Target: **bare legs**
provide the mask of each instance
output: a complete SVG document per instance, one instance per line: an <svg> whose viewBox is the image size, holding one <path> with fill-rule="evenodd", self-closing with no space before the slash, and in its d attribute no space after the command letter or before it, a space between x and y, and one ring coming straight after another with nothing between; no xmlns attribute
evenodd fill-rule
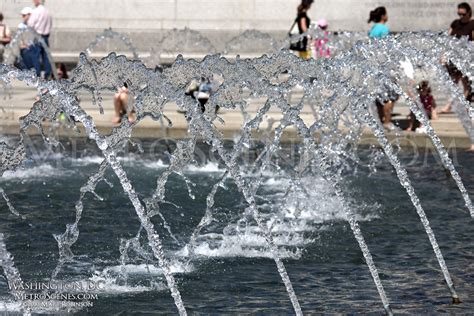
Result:
<svg viewBox="0 0 474 316"><path fill-rule="evenodd" d="M121 122L122 116L126 114L128 109L129 93L128 89L126 87L122 87L114 96L114 105L115 115L112 121L114 124L118 124ZM128 115L128 119L131 124L135 121L134 111L132 110Z"/></svg>
<svg viewBox="0 0 474 316"><path fill-rule="evenodd" d="M383 124L384 128L388 130L394 130L395 128L392 122L392 113L395 103L395 102L390 100L384 103L379 103L377 104L377 108L380 120Z"/></svg>
<svg viewBox="0 0 474 316"><path fill-rule="evenodd" d="M464 95L466 99L467 99L471 91L470 90L470 84L468 78L464 77L462 77L462 73L460 76L458 73L454 73L450 75L455 84L458 86L460 79L463 85ZM453 112L452 111L452 105L450 100L439 112L440 114Z"/></svg>

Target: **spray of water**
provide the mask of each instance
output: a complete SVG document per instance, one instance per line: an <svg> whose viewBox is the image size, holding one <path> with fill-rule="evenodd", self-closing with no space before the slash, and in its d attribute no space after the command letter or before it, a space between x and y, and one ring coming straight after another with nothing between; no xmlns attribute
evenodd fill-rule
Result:
<svg viewBox="0 0 474 316"><path fill-rule="evenodd" d="M26 27L26 28L17 30L17 31L9 44L5 47L4 58L4 63L7 64L12 65L16 62L21 59L21 51L24 46L36 45L39 44L46 52L49 63L51 66L52 74L54 78L57 78L57 72L54 61L48 46L45 42L43 38L31 27Z"/></svg>
<svg viewBox="0 0 474 316"><path fill-rule="evenodd" d="M101 33L97 35L95 39L86 47L85 52L87 56L91 56L94 50L95 50L103 43L108 43L105 41L117 41L124 44L128 50L132 55L134 59L138 60L139 58L137 49L134 45L130 38L126 35L122 33L112 30L112 28L108 28ZM109 49L106 51L110 51Z"/></svg>
<svg viewBox="0 0 474 316"><path fill-rule="evenodd" d="M208 144L218 156L225 170L208 195L205 213L184 248L189 261L195 254L196 244L203 229L213 221L214 198L219 188L225 188L226 181L234 181L245 201L243 218L251 218L256 224L255 230L262 236L284 284L296 314L303 313L282 259L275 228L279 221L265 213L258 202L265 172L272 166L287 176L292 186L300 188L303 196L311 196L302 185L306 177L322 177L330 191L340 203L368 266L386 312L391 313L390 305L371 254L357 222L355 213L349 206L341 185L350 160L356 160L356 143L360 140L365 125L370 127L396 172L401 184L406 190L427 233L454 301L459 301L453 282L426 215L408 177L381 125L374 117L372 107L377 96L386 92L387 87L401 95L427 130L445 166L452 173L469 211L473 216L471 200L445 149L418 105L409 95L413 87L399 63L408 60L416 66L435 69L438 81L449 82L448 74L439 64L440 56L453 63L469 77L472 64L463 61L472 48L445 35L408 33L376 42L360 42L353 48L330 59L302 61L286 50L259 58L230 61L219 55L207 56L200 62L179 56L171 66L161 71L146 68L141 62L128 60L123 56L111 54L100 61L90 60L83 54L70 80L59 82L43 82L30 73L22 72L7 66L0 66L0 79L8 84L14 78L43 91L41 99L21 121L20 145L14 149L1 143L2 172L17 168L25 158L23 141L27 127L36 126L47 143L58 145L59 141L45 134L43 120L55 120L61 111L83 125L89 138L95 141L105 159L98 170L81 189L79 199L76 203L76 222L67 226L65 234L55 236L61 256L53 278L73 256L72 247L80 235L77 227L83 211L83 200L87 191L100 199L94 192L96 185L104 179L105 171L108 167L115 173L133 206L142 226L134 239L122 240L120 264L125 267L131 248L145 258L147 253L140 244L140 235L144 232L153 255L158 261L180 314L187 314L179 290L170 268L169 254L165 254L160 236L150 218L158 214L168 233L174 236L159 207L166 202L166 184L171 174L180 174L188 189L188 195L193 198L193 184L182 171L192 162L197 142L202 141ZM102 90L113 91L125 83L129 86L139 122L147 116L159 122L164 118L164 106L171 104L187 112L189 138L178 142L170 157L170 163L158 179L153 195L142 203L116 155L130 139L134 125L124 121L109 137L99 133L92 118L80 107L75 96L77 92L84 90L99 96ZM239 109L243 115L243 122L231 149L226 148L223 135L219 127L225 120L215 113L216 105L230 110ZM273 159L281 150L280 145L285 133L294 133L301 144L299 161L288 171L278 168ZM190 82L202 77L216 81L216 90L211 96L203 113L192 98L184 93ZM266 145L250 166L243 166L238 160L251 145L255 133L266 135ZM272 110L281 113L280 121L268 124L273 134L263 129L264 118ZM471 108L452 84L449 91L457 98L467 114ZM265 100L253 117L248 112L252 100ZM302 118L302 110L309 107L313 116L309 123ZM292 215L296 221L302 216L302 209L298 207ZM287 188L285 196L289 196L294 189ZM251 229L243 220L245 231ZM301 97L295 104L294 97ZM248 177L249 169L253 177Z"/></svg>

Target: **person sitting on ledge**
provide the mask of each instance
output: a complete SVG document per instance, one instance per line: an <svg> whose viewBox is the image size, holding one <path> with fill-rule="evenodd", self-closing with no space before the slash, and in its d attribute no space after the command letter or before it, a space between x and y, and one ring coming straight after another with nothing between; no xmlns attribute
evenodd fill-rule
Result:
<svg viewBox="0 0 474 316"><path fill-rule="evenodd" d="M378 111L379 118L383 126L386 131L397 131L399 128L392 123L392 113L395 103L399 99L399 95L392 89L386 86L385 93L378 96L375 103Z"/></svg>
<svg viewBox="0 0 474 316"><path fill-rule="evenodd" d="M420 101L427 116L431 120L437 120L436 104L435 100L431 92L431 88L428 81L424 80L417 86L417 90L419 94ZM425 128L422 125L416 118L415 114L411 111L409 117L410 118L409 125L405 131L409 131L426 132Z"/></svg>
<svg viewBox="0 0 474 316"><path fill-rule="evenodd" d="M331 51L329 45L329 32L327 31L328 27L328 23L326 19L321 19L317 21L317 23L318 28L322 31L321 35L323 35L319 38L316 38L314 42L314 57L315 59L320 58L329 58L331 55Z"/></svg>
<svg viewBox="0 0 474 316"><path fill-rule="evenodd" d="M314 0L302 0L300 5L297 8L297 16L296 21L298 28L299 34L302 34L308 31L309 27L310 27L311 21L307 14L311 7ZM303 39L303 50L299 52L299 57L303 59L307 60L311 58L311 52L310 48L308 44L308 36Z"/></svg>
<svg viewBox="0 0 474 316"><path fill-rule="evenodd" d="M118 92L114 96L114 103L115 115L112 121L114 124L118 124L122 122L122 117L127 114L128 109L129 95L128 85L125 81L123 87L119 88ZM130 110L132 111L128 115L128 121L131 123L135 122L134 110Z"/></svg>
<svg viewBox="0 0 474 316"><path fill-rule="evenodd" d="M18 67L21 69L34 69L38 78L41 74L40 53L40 46L38 43L30 42L23 40L20 43L20 58L18 58ZM24 7L20 12L22 20L18 26L17 30L25 30L28 26L27 22L33 10L29 7Z"/></svg>
<svg viewBox="0 0 474 316"><path fill-rule="evenodd" d="M187 88L185 94L190 96L194 99L198 101L202 113L205 113L206 109L206 105L212 93L213 86L209 78L201 77L200 81L193 80ZM216 106L215 113L217 113L219 109L219 106Z"/></svg>

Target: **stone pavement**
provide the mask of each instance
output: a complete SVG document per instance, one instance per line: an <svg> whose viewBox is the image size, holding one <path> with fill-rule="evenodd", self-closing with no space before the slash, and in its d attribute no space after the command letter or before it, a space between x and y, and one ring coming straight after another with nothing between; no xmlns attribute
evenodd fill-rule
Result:
<svg viewBox="0 0 474 316"><path fill-rule="evenodd" d="M10 91L11 98L2 94L0 98L0 134L17 135L19 130L19 118L28 113L35 100L35 89L15 83ZM168 104L165 109L165 115L172 121L173 125L170 129L160 123L147 118L135 126L133 137L142 138L160 138L164 137L177 138L183 138L187 136L187 123L183 114L177 112L176 105ZM440 115L440 119L432 122L433 126L443 143L449 148L468 148L471 143L455 114ZM83 93L79 95L82 107L93 117L100 132L107 134L111 132L112 126L113 111L112 92L102 93L105 113L101 116L97 106L93 106L90 94ZM240 110L220 109L219 114L226 124L215 123L226 139L232 139L241 129L243 118ZM401 145L413 147L432 147L431 142L426 135L412 132L401 132L402 138ZM394 121L399 121L403 127L409 112L408 106L398 101L395 107ZM293 141L297 142L299 139L294 130L290 128L285 131L283 141L289 142ZM308 124L313 123L313 116L309 107L302 110L301 118ZM59 135L66 137L85 137L84 131L79 135L68 129L59 129ZM253 100L248 109L249 115L254 115L259 107L263 104L263 100ZM377 142L371 132L367 130L360 142L372 144ZM277 109L271 109L266 118L280 119L281 115ZM439 97L437 101L440 107L447 102ZM293 98L297 100L301 93L296 91ZM39 132L34 129L27 131L33 135ZM389 133L389 138L394 139L395 133ZM266 119L261 127L268 125Z"/></svg>

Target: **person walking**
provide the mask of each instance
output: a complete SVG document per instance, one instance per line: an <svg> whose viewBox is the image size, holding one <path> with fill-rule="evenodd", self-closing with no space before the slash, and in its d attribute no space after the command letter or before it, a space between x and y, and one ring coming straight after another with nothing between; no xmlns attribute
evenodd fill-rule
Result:
<svg viewBox="0 0 474 316"><path fill-rule="evenodd" d="M311 21L307 14L314 0L302 0L300 4L297 9L297 14L296 23L298 26L299 34L305 33L309 28ZM306 36L302 39L303 43L303 50L298 52L300 57L307 60L311 57L311 52L310 48L308 44L308 37Z"/></svg>
<svg viewBox="0 0 474 316"><path fill-rule="evenodd" d="M472 20L472 8L468 3L464 2L458 5L458 12L459 19L454 20L451 25L449 30L449 34L458 38L467 37L469 41L473 41L474 37L474 20ZM461 73L456 67L452 65L448 65L448 70L452 78L457 85L461 79L464 89L464 95L468 100L472 101L472 95L471 86L468 78ZM443 109L443 113L451 111L449 106L449 109Z"/></svg>
<svg viewBox="0 0 474 316"><path fill-rule="evenodd" d="M379 7L378 7L374 10L370 12L370 15L368 21L369 24L373 22L374 22L373 26L369 32L369 37L372 38L382 38L388 35L389 35L390 31L387 25L386 24L388 20L388 16L386 8L382 6L381 6Z"/></svg>
<svg viewBox="0 0 474 316"><path fill-rule="evenodd" d="M11 41L11 32L7 25L3 23L3 15L0 11L0 62L3 62L4 47Z"/></svg>
<svg viewBox="0 0 474 316"><path fill-rule="evenodd" d="M42 4L42 0L32 0L35 6L28 21L28 26L32 27L43 39L47 47L49 47L49 38L52 27L52 18L49 13L46 7ZM41 46L41 50L40 54L44 69L45 73L45 79L49 79L51 75L51 67L45 47Z"/></svg>
<svg viewBox="0 0 474 316"><path fill-rule="evenodd" d="M380 119L383 124L384 128L388 131L397 131L398 129L392 122L392 113L395 103L399 97L392 89L387 89L385 94L388 96L379 96L376 100L376 105ZM380 6L370 12L368 23L374 23L371 28L369 32L369 37L375 39L379 39L389 35L390 31L386 24L388 20L388 14L386 8L382 6Z"/></svg>

